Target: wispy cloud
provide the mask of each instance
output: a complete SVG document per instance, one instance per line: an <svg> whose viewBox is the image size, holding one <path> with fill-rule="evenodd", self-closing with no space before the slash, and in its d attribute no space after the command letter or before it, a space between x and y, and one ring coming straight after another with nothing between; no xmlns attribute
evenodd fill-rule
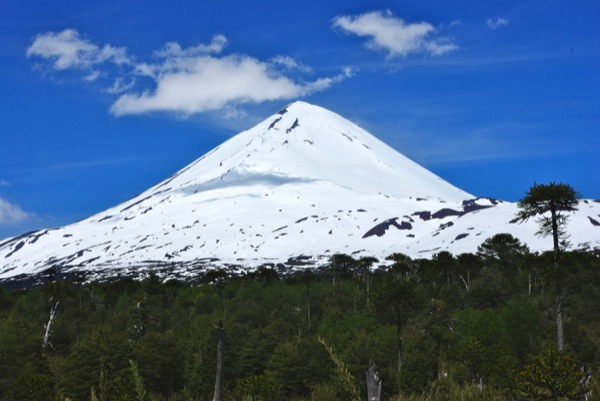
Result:
<svg viewBox="0 0 600 401"><path fill-rule="evenodd" d="M4 199L0 198L0 225L7 225L18 224L31 219L36 218L34 214L26 212L18 205L10 202Z"/></svg>
<svg viewBox="0 0 600 401"><path fill-rule="evenodd" d="M487 26L491 29L497 29L501 27L509 24L509 21L506 19L501 17L497 17L495 18L488 18L486 21Z"/></svg>
<svg viewBox="0 0 600 401"><path fill-rule="evenodd" d="M374 11L354 16L338 16L333 19L333 27L345 33L352 34L369 39L366 44L367 48L387 52L388 57L405 57L418 54L438 56L459 48L448 38L439 36L435 27L428 22L408 23L400 18L396 17L389 11Z"/></svg>
<svg viewBox="0 0 600 401"><path fill-rule="evenodd" d="M106 92L112 94L117 94L115 95L121 94L130 90L135 86L135 80L133 80L133 79L128 82L126 82L124 78L120 77L119 77L117 78L116 78L112 86L111 87L106 89Z"/></svg>
<svg viewBox="0 0 600 401"><path fill-rule="evenodd" d="M85 79L92 82L102 75L111 76L112 84L105 92L119 96L109 109L112 114L118 116L159 112L166 112L184 116L218 110L229 110L243 104L254 104L275 100L288 100L326 90L352 75L352 70L346 69L336 75L307 81L298 75L312 72L311 68L288 56L279 55L265 61L243 54L222 54L228 42L224 35L214 35L209 43L183 48L176 42L170 42L154 52L150 62L142 62L127 54L126 48L107 45L101 47L81 38L76 30L68 29L58 33L50 32L36 36L26 53L28 57L39 57L47 61L54 70L85 70L89 72ZM116 69L110 65L129 67ZM144 85L140 82L148 83L150 77L150 85Z"/></svg>
<svg viewBox="0 0 600 401"><path fill-rule="evenodd" d="M56 70L78 69L89 71L89 75L84 79L92 81L98 78L99 73L95 68L99 65L108 62L119 65L132 63L132 59L128 56L125 48L121 47L114 47L110 45L98 46L85 39L81 38L78 31L74 29L67 29L61 32L49 32L37 35L33 41L32 45L26 50L27 57L39 57L49 61L52 68Z"/></svg>
<svg viewBox="0 0 600 401"><path fill-rule="evenodd" d="M10 185L11 184L7 181L6 180L0 179L0 187L5 187Z"/></svg>
<svg viewBox="0 0 600 401"><path fill-rule="evenodd" d="M227 38L223 35L214 35L209 44L200 44L183 50L177 42L169 42L161 49L154 52L154 56L167 58L172 57L189 57L208 54L220 54L227 44Z"/></svg>
<svg viewBox="0 0 600 401"><path fill-rule="evenodd" d="M312 72L312 68L309 67L288 56L283 56L279 55L281 56L276 56L270 59L269 63L280 66L289 71L297 70L304 73L308 73Z"/></svg>

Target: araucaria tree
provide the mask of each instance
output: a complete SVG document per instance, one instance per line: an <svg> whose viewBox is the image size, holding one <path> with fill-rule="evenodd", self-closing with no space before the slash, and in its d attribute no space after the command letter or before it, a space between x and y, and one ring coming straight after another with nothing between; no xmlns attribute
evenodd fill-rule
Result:
<svg viewBox="0 0 600 401"><path fill-rule="evenodd" d="M556 303L557 345L561 353L564 347L563 322L563 304L562 285L560 265L561 239L565 241L565 227L568 215L564 212L570 212L575 210L580 196L569 184L551 182L550 184L534 184L518 203L520 210L517 214L518 221L526 221L531 217L539 216L537 222L541 225L537 235L545 236L552 235L554 252L554 265L553 274L556 285Z"/></svg>
<svg viewBox="0 0 600 401"><path fill-rule="evenodd" d="M401 371L403 360L403 355L402 328L412 314L419 310L422 306L423 302L422 292L407 269L411 261L406 255L395 254L389 259L396 260L391 273L378 283L374 296L372 305L376 313L384 320L393 321L396 327L397 353L397 372ZM399 260L404 260L403 264Z"/></svg>

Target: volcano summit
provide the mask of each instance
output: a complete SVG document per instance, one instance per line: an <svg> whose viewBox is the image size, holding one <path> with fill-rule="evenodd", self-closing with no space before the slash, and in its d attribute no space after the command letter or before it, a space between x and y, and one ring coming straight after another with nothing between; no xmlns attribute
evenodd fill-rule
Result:
<svg viewBox="0 0 600 401"><path fill-rule="evenodd" d="M85 273L89 279L140 275L152 270L164 276L183 279L195 277L207 269L217 267L238 271L268 264L290 269L321 265L333 253L346 253L356 257L371 255L381 259L396 251L415 257L428 257L444 249L455 254L474 251L485 239L499 233L511 233L535 251L549 250L551 240L536 238L537 224L532 221L522 224L513 223L517 209L514 203L470 195L416 164L359 127L330 111L302 102L295 102L252 128L233 137L162 182L126 202L71 225L32 232L0 241L0 280L17 279L37 274L51 268L61 273ZM573 248L600 248L600 204L596 201L582 200L567 229Z"/></svg>

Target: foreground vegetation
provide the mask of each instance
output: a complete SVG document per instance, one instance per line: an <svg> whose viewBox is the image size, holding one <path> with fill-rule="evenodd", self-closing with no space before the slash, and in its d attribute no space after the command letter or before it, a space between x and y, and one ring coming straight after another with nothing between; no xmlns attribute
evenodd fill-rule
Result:
<svg viewBox="0 0 600 401"><path fill-rule="evenodd" d="M224 323L224 400L339 400L366 399L366 371L372 359L382 380L382 399L398 401L558 399L583 399L589 389L596 397L600 392L597 373L585 391L580 384L588 371L597 372L600 365L600 258L591 252L562 253L560 278L564 297L564 352L556 350L555 274L552 254L532 255L519 241L505 234L484 241L478 254L452 255L443 251L430 260L413 260L401 254L390 255L388 268L377 269L378 261L368 258L356 260L346 255L333 255L326 272L280 277L274 269L263 267L253 274L231 278L221 271L208 273L192 286L173 281L162 283L152 275L142 282L127 280L103 284L51 280L39 288L21 291L0 290L0 400L211 400L214 392L217 351L217 323Z"/></svg>

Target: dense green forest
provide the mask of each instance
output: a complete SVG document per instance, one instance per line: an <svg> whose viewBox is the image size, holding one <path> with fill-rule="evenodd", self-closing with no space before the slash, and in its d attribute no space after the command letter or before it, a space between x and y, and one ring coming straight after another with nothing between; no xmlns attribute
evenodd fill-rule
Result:
<svg viewBox="0 0 600 401"><path fill-rule="evenodd" d="M366 399L366 369L373 360L382 382L382 400L455 400L582 399L585 395L581 385L590 369L594 374L588 387L596 398L600 392L597 374L600 362L600 255L588 252L563 252L560 273L553 270L553 254L534 254L509 234L500 234L483 242L477 254L454 255L441 251L432 259L414 259L395 253L384 262L371 258L355 259L347 255L334 255L322 270L282 275L268 265L244 276L231 276L220 270L209 272L190 285L171 280L163 283L150 273L145 281L123 280L107 283L84 283L80 280L57 280L49 275L44 286L20 291L0 290L0 400L212 400L215 384L218 321L224 325L224 400L339 400ZM557 352L555 285L559 277L564 295L564 352Z"/></svg>

